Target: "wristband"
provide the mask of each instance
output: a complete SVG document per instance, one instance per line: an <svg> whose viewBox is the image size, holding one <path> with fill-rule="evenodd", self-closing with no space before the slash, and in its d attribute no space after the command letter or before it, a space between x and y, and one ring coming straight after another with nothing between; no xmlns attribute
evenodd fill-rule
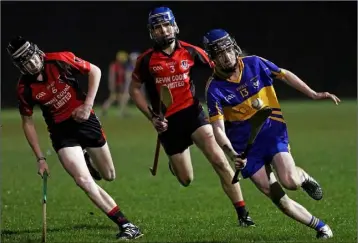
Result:
<svg viewBox="0 0 358 243"><path fill-rule="evenodd" d="M46 162L46 157L39 157L38 159L37 157L37 162L39 162L41 160L45 160Z"/></svg>

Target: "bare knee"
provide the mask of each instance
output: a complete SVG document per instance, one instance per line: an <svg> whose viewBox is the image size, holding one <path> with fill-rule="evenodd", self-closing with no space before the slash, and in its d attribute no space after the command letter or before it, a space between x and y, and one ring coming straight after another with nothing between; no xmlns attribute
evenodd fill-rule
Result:
<svg viewBox="0 0 358 243"><path fill-rule="evenodd" d="M271 194L270 189L269 187L263 187L259 189L261 190L260 191L265 195L268 197L270 197Z"/></svg>
<svg viewBox="0 0 358 243"><path fill-rule="evenodd" d="M300 179L297 173L288 173L284 176L285 177L280 179L280 182L285 189L292 190L296 190L300 188L301 184Z"/></svg>
<svg viewBox="0 0 358 243"><path fill-rule="evenodd" d="M92 177L88 176L77 176L79 177L75 177L74 179L77 185L78 186L87 193L90 193L92 190L95 183Z"/></svg>
<svg viewBox="0 0 358 243"><path fill-rule="evenodd" d="M225 171L229 170L231 168L224 153L216 142L215 140L209 140L208 143L210 143L205 152L209 161L216 170Z"/></svg>
<svg viewBox="0 0 358 243"><path fill-rule="evenodd" d="M193 180L193 170L191 162L189 147L186 150L179 154L169 156L169 168L173 174L177 179L182 186L187 187L188 187Z"/></svg>
<svg viewBox="0 0 358 243"><path fill-rule="evenodd" d="M102 174L101 175L103 179L107 181L111 181L115 180L116 176L115 171L112 167L111 169L106 170L106 172Z"/></svg>
<svg viewBox="0 0 358 243"><path fill-rule="evenodd" d="M177 176L178 181L179 181L182 186L187 187L190 185L193 180L193 176L189 175L185 175L187 176Z"/></svg>
<svg viewBox="0 0 358 243"><path fill-rule="evenodd" d="M279 180L281 184L285 189L292 190L296 190L301 187L301 183L300 178L293 159L291 154L284 152L286 153L279 153L274 156L273 160L273 164L277 172Z"/></svg>

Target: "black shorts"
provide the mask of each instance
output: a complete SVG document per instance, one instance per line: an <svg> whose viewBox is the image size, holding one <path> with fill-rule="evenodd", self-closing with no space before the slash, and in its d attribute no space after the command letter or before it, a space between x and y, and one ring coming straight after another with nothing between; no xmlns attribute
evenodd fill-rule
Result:
<svg viewBox="0 0 358 243"><path fill-rule="evenodd" d="M92 113L87 121L80 123L75 121L74 119L70 118L60 123L54 125L49 129L50 135L52 142L53 147L57 153L61 148L79 146L83 148L90 147L102 147L106 142L106 138L100 122L95 114Z"/></svg>
<svg viewBox="0 0 358 243"><path fill-rule="evenodd" d="M168 129L164 132L159 135L159 138L164 149L166 154L170 156L175 154L182 153L186 149L193 144L191 136L199 127L209 124L207 117L201 105L199 104L194 104L166 118L168 121Z"/></svg>

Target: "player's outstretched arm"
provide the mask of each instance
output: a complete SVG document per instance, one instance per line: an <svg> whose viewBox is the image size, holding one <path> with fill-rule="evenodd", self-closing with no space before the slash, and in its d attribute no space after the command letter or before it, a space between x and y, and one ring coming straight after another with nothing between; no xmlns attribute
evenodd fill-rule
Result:
<svg viewBox="0 0 358 243"><path fill-rule="evenodd" d="M301 92L311 98L315 100L324 99L331 99L337 106L340 101L340 100L336 95L328 93L329 92L316 92L313 90L303 81L297 76L289 70L281 69L283 73L284 74L280 76L280 79L297 90Z"/></svg>
<svg viewBox="0 0 358 243"><path fill-rule="evenodd" d="M26 138L35 155L37 159L39 170L38 172L42 177L45 170L49 175L49 170L44 156L41 150L38 140L38 138L34 123L32 117L33 116L25 116L21 115L22 121L22 127Z"/></svg>
<svg viewBox="0 0 358 243"><path fill-rule="evenodd" d="M142 86L142 83L139 81L135 79L132 79L131 84L130 82L129 93L131 98L140 111L146 116L148 120L152 121L152 116L148 108L148 105L146 100L141 90Z"/></svg>

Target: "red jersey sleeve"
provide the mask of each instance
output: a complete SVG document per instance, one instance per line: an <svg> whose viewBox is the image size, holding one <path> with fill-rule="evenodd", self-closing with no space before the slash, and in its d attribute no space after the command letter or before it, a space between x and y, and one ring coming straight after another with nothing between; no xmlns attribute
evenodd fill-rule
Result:
<svg viewBox="0 0 358 243"><path fill-rule="evenodd" d="M187 49L193 58L196 66L200 66L199 65L203 66L207 66L211 68L215 68L213 67L215 66L213 61L211 61L206 52L201 48L197 46L192 45L182 41L178 42L185 48Z"/></svg>
<svg viewBox="0 0 358 243"><path fill-rule="evenodd" d="M55 60L62 61L69 65L74 69L82 73L83 74L87 74L90 70L90 63L74 55L74 53L70 52L60 52L56 53L46 53L46 58L49 60Z"/></svg>
<svg viewBox="0 0 358 243"><path fill-rule="evenodd" d="M27 84L21 79L20 79L17 86L17 90L18 106L20 114L24 116L30 116L33 114L34 102L32 98L32 94L31 87Z"/></svg>
<svg viewBox="0 0 358 243"><path fill-rule="evenodd" d="M202 64L207 65L211 68L214 68L214 62L210 60L210 59L205 51L199 47L194 47L194 49L196 53L196 64Z"/></svg>
<svg viewBox="0 0 358 243"><path fill-rule="evenodd" d="M135 67L132 73L132 79L134 79L142 83L143 83L147 82L145 81L151 78L151 75L149 69L149 62L151 54L154 51L151 49L149 49L140 56L137 59Z"/></svg>
<svg viewBox="0 0 358 243"><path fill-rule="evenodd" d="M134 70L132 74L132 79L134 79L138 81L142 82L143 79L141 73L141 64L142 64L141 60L137 60L136 63Z"/></svg>

